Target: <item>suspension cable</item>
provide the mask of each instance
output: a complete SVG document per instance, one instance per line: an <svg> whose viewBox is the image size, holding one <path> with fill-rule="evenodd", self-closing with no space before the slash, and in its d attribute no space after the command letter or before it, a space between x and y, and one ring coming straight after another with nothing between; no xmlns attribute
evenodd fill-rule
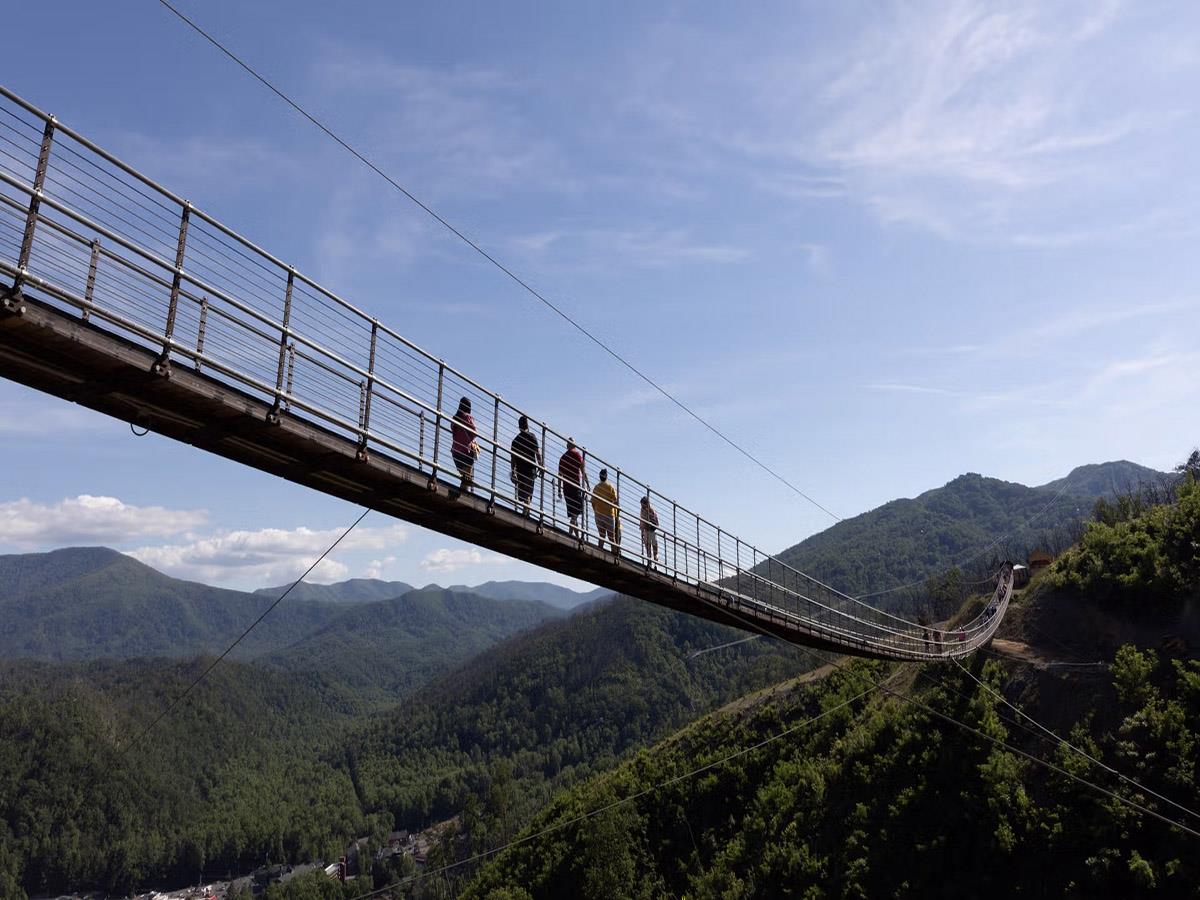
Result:
<svg viewBox="0 0 1200 900"><path fill-rule="evenodd" d="M149 733L154 727L177 707L204 678L275 608L359 525L371 510L367 507L359 516L308 568L301 576L297 579L273 602L215 659L191 683L183 692L179 695L148 725L131 740L120 749L119 754L123 756Z"/></svg>
<svg viewBox="0 0 1200 900"><path fill-rule="evenodd" d="M167 0L159 0L160 4L298 113L344 149L530 295L543 304L621 365L725 443L801 497L837 521L844 521L838 516L727 435L657 382L498 259L387 173L382 168L327 126L254 68Z"/></svg>
<svg viewBox="0 0 1200 900"><path fill-rule="evenodd" d="M1197 819L1200 819L1199 813L1158 793L1096 758L1059 735L1022 710L980 679L959 661L955 658L956 665L983 689L1043 732L1060 745L1069 749L1104 770L1137 789L1175 807Z"/></svg>

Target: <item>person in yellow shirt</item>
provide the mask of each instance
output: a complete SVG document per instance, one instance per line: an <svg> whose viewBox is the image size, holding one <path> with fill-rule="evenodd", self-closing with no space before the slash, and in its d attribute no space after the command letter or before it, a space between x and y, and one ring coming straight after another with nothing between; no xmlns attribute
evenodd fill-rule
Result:
<svg viewBox="0 0 1200 900"><path fill-rule="evenodd" d="M603 549L606 538L614 553L619 553L620 536L619 523L619 497L613 484L607 480L607 469L601 469L598 483L592 491L591 501L599 537L598 546Z"/></svg>

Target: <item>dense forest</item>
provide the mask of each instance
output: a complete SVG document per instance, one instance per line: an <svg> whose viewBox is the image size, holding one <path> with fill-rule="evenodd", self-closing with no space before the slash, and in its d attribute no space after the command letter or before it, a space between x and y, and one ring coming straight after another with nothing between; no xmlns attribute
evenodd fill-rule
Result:
<svg viewBox="0 0 1200 900"><path fill-rule="evenodd" d="M770 642L753 642L688 659L693 650L711 649L738 636L733 630L628 599L619 599L541 627L491 651L385 716L363 720L363 687L321 674L239 663L221 664L177 710L131 747L127 746L210 660L0 664L0 822L0 872L30 892L86 887L125 891L136 885L179 884L236 873L264 863L335 859L349 839L368 835L376 842L393 827L417 826L473 807L498 811L497 835L508 834L550 797L555 784L572 782L612 765L629 749L654 740L718 703L796 672L798 664Z"/></svg>
<svg viewBox="0 0 1200 900"><path fill-rule="evenodd" d="M1173 833L966 731L945 729L935 715L880 691L850 700L890 669L860 662L810 684L795 677L830 660L765 639L736 644L742 633L627 598L598 602L567 615L541 601L571 603L551 590L522 602L511 584L490 585L497 600L434 587L378 601L382 583L358 584L286 605L290 620L252 644L253 658L221 663L171 715L155 720L212 659L195 653L221 641L269 598L175 581L114 552L96 549L0 559L0 606L10 614L0 672L0 896L91 888L114 891L194 883L272 863L335 859L350 840L450 820L446 839L431 850L426 870L463 862L546 827L558 829L507 850L480 871L477 860L405 889L415 896L447 896L467 887L471 896L763 895L804 884L814 896L939 895L974 878L998 880L1014 859L1064 863L1040 881L1030 868L1021 891L1052 896L1094 896L1096 885L1176 890L1194 866ZM1114 634L1132 634L1144 646L1122 650L1101 679L1084 668L1066 675L990 664L973 672L1155 791L1196 806L1197 666L1144 649L1195 612L1200 582L1200 490L1186 480L1170 500L1135 490L1100 499L1085 492L1139 475L1119 464L1075 470L1072 482L1034 490L968 475L937 491L865 514L837 538L799 544L860 561L862 584L883 589L875 566L904 556L906 529L935 515L973 523L1057 508L1053 494L1095 517L1074 547L1024 591L1004 625L1025 640L1048 635L1089 659ZM889 689L1123 793L1108 775L1033 739L993 697L957 670L904 670ZM923 582L921 603L953 610L977 588L965 572L952 567ZM346 889L307 875L270 890L276 900L349 897L373 882ZM409 857L371 872L380 885L414 873ZM559 828L557 824L644 790L637 801ZM735 759L657 791L656 784L735 753ZM126 659L139 643L164 659ZM795 725L785 738L742 751ZM1105 617L1083 629L1084 613Z"/></svg>
<svg viewBox="0 0 1200 900"><path fill-rule="evenodd" d="M210 660L202 657L192 662L140 661L79 664L5 663L0 674L0 843L0 869L30 892L56 892L79 886L124 891L136 885L195 883L200 873L238 872L268 859L335 857L348 834L368 833L375 824L362 811L346 773L321 761L321 752L335 743L357 707L356 699L320 682L236 662L217 667L178 708L134 742Z"/></svg>
<svg viewBox="0 0 1200 900"><path fill-rule="evenodd" d="M772 641L756 641L693 656L741 636L730 629L621 596L564 621L548 625L491 650L388 715L380 718L347 741L346 756L366 808L393 814L398 827L414 828L454 814L501 788L512 796L501 812L500 832L509 832L521 817L548 799L555 787L609 768L623 753L660 737L717 704L790 675L803 666Z"/></svg>
<svg viewBox="0 0 1200 900"><path fill-rule="evenodd" d="M886 676L880 664L854 663L815 685L708 718L609 773L561 794L527 828L528 837L489 863L465 892L468 897L743 896L867 897L992 896L1193 896L1200 876L1194 836L1119 801L1118 797L1195 829L1195 816L1161 800L1166 796L1185 809L1200 810L1200 663L1125 644L1104 671L1015 668L977 657L970 673L944 667L901 671L884 694L872 687ZM1165 604L1180 610L1200 600L1200 484L1183 482L1173 503L1100 503L1080 545L1063 555L1018 603L1054 604L1082 591L1134 620ZM1001 695L1049 722L1103 765L1097 765L1016 717ZM1121 772L1141 787L1119 780L1106 767Z"/></svg>

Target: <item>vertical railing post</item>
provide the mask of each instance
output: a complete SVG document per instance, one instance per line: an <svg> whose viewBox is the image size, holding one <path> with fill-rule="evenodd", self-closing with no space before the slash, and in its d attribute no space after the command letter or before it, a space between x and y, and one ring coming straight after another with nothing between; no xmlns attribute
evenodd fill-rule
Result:
<svg viewBox="0 0 1200 900"><path fill-rule="evenodd" d="M737 594L742 595L742 571L740 563L740 538L735 538L735 562L736 582Z"/></svg>
<svg viewBox="0 0 1200 900"><path fill-rule="evenodd" d="M156 373L169 377L170 369L169 359L177 315L183 265L186 249L186 241L190 217L191 203L184 200L181 212L176 254L169 297L169 302L164 331L163 350L152 368Z"/></svg>
<svg viewBox="0 0 1200 900"><path fill-rule="evenodd" d="M202 357L204 350L207 320L209 306L206 295L201 297L200 310L197 337L195 369L199 373L202 369Z"/></svg>
<svg viewBox="0 0 1200 900"><path fill-rule="evenodd" d="M285 408L290 408L289 398L293 393L296 352L295 342L291 342L288 346L287 350L288 358L286 380L285 385L284 404Z"/></svg>
<svg viewBox="0 0 1200 900"><path fill-rule="evenodd" d="M94 303L94 292L99 258L100 244L98 239L93 239L90 243L90 255L84 295L85 305L82 311L82 321L87 322L90 318L91 308Z"/></svg>
<svg viewBox="0 0 1200 900"><path fill-rule="evenodd" d="M539 490L539 512L540 520L544 522L545 517L544 510L544 498L546 482L550 474L546 470L545 472L547 459L546 455L547 445L547 426L543 421L541 431L541 442L539 446L540 464L540 468L536 470L538 474L540 483ZM552 500L555 493L552 488Z"/></svg>
<svg viewBox="0 0 1200 900"><path fill-rule="evenodd" d="M498 445L498 424L500 404L500 399L499 395L494 395L492 442L491 479L491 502L494 506L496 499L496 483L497 467Z"/></svg>
<svg viewBox="0 0 1200 900"><path fill-rule="evenodd" d="M357 421L359 436L359 446L360 452L363 445L364 422L366 418L367 398L367 382L363 380L358 381L359 393L359 407Z"/></svg>
<svg viewBox="0 0 1200 900"><path fill-rule="evenodd" d="M580 483L580 488L582 496L582 510L580 518L581 525L580 532L580 540L585 542L588 532L588 514L591 506L590 499L590 489L586 487L584 483ZM582 481L588 483L587 470L587 453L585 449L581 447L577 447L580 451L582 459Z"/></svg>
<svg viewBox="0 0 1200 900"><path fill-rule="evenodd" d="M701 533L700 518L698 514L695 514L696 524L697 571L696 576L698 582L702 580L702 568L704 576L706 576L707 562L706 558L702 561Z"/></svg>
<svg viewBox="0 0 1200 900"><path fill-rule="evenodd" d="M285 380L285 368L291 369L289 363L294 361L294 357L289 362L290 317L292 308L295 268L289 268L286 283L282 322L280 329L280 336L275 395L273 407L267 414L267 421L278 425ZM291 378L288 377L288 395L291 394Z"/></svg>
<svg viewBox="0 0 1200 900"><path fill-rule="evenodd" d="M617 546L623 550L623 537L621 527L621 518L622 510L620 498L621 469L615 469L615 474L614 485L617 496L617 500L614 521L615 530L614 535L617 539Z"/></svg>
<svg viewBox="0 0 1200 900"><path fill-rule="evenodd" d="M55 118L51 115L46 121L39 153L26 220L18 257L17 273L11 291L5 294L3 302L5 310L21 314L25 309L20 297L20 291L32 251L33 242L55 129Z"/></svg>
<svg viewBox="0 0 1200 900"><path fill-rule="evenodd" d="M359 446L356 452L356 458L360 461L366 461L368 454L367 449L373 391L374 387L378 329L378 319L372 319L369 347L368 364L368 375L364 388L364 397L360 425Z"/></svg>
<svg viewBox="0 0 1200 900"><path fill-rule="evenodd" d="M419 435L418 458L420 462L424 462L425 433L426 421L426 414L424 408L419 409Z"/></svg>
<svg viewBox="0 0 1200 900"><path fill-rule="evenodd" d="M718 581L722 580L724 576L724 564L721 546L721 530L719 526L716 529L717 557Z"/></svg>
<svg viewBox="0 0 1200 900"><path fill-rule="evenodd" d="M430 482L431 487L436 479L440 465L439 453L441 440L442 426L442 410L445 366L444 362L439 361L436 397L436 414L433 456L433 465Z"/></svg>
<svg viewBox="0 0 1200 900"><path fill-rule="evenodd" d="M677 504L673 499L672 504L672 538L673 554L672 565L673 577L678 577L678 546L679 540L678 536L677 513Z"/></svg>

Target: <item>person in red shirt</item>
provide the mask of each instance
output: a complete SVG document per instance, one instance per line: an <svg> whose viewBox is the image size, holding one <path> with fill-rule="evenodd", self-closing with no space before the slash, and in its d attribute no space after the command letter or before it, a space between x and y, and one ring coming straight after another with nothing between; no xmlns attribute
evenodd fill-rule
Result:
<svg viewBox="0 0 1200 900"><path fill-rule="evenodd" d="M578 535L577 520L582 513L584 497L583 489L589 486L583 454L577 447L572 438L567 439L567 448L559 462L559 489L565 503L570 524L569 530L572 535Z"/></svg>
<svg viewBox="0 0 1200 900"><path fill-rule="evenodd" d="M473 486L473 468L479 453L479 447L476 441L477 433L471 411L471 403L468 397L462 397L452 422L452 457L462 479L460 491L451 493L452 498L457 498L460 492L468 490Z"/></svg>

